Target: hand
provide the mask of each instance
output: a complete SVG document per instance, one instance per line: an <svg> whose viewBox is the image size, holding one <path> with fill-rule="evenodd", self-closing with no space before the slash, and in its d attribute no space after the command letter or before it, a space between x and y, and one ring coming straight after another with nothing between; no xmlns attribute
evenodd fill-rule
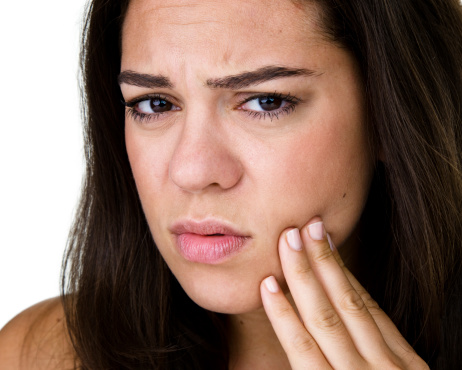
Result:
<svg viewBox="0 0 462 370"><path fill-rule="evenodd" d="M379 369L427 369L429 368L402 336L391 320L380 308L344 265L335 247L330 248L330 240L321 221L317 218L301 229L284 230L279 241L279 253L285 278L301 319L287 299L274 277L268 277L262 283L260 288L264 307L281 344L289 359L292 369Z"/></svg>

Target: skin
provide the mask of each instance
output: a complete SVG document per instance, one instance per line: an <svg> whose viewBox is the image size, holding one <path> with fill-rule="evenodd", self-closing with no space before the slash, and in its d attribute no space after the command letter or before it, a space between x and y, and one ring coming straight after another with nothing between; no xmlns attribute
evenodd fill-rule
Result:
<svg viewBox="0 0 462 370"><path fill-rule="evenodd" d="M375 159L370 154L364 120L362 86L355 61L347 51L328 41L316 26L317 8L298 6L290 0L255 1L208 1L172 0L166 4L157 0L132 0L123 26L121 70L168 77L172 87L148 88L121 82L121 89L126 102L155 92L174 104L172 109L153 119L141 122L128 113L126 120L126 147L140 197L150 228L160 252L186 292L195 302L206 309L229 314L230 369L428 368L344 265L338 251L329 244L326 231L344 254L354 255L354 246L350 242L367 198ZM0 332L0 347L9 349L0 353L0 367L12 369L73 368L74 361L59 300L55 299L31 308L19 315ZM250 238L241 252L213 265L188 261L181 257L169 228L175 221L214 219L227 224ZM313 71L311 75L279 78L238 89L210 88L206 81L259 69L266 66L282 66ZM277 117L256 117L257 101L243 103L244 99L260 94L271 94L276 92L298 98L298 105Z"/></svg>
<svg viewBox="0 0 462 370"><path fill-rule="evenodd" d="M176 2L165 6L159 1L132 1L123 28L121 70L167 76L174 87L150 89L122 83L121 89L126 102L151 93L163 94L178 108L148 122L140 122L126 115L126 147L139 194L152 234L165 260L189 296L201 306L214 311L226 313L250 312L261 307L258 283L271 274L284 281L277 249L277 241L282 231L290 226L301 227L316 215L322 216L336 244L341 245L352 232L362 212L371 180L373 160L369 153L363 122L362 91L355 62L346 51L326 41L309 21L305 11L296 7L288 0L261 6L261 2ZM191 263L179 255L169 228L174 222L185 219L198 221L213 219L224 222L251 238L244 252L219 265ZM206 86L206 81L274 65L313 70L315 75L276 79L239 90L216 89ZM301 100L293 112L273 119L258 119L248 114L248 105L240 105L241 101L257 93L291 94Z"/></svg>
<svg viewBox="0 0 462 370"><path fill-rule="evenodd" d="M126 102L145 98L147 94L159 94L172 105L160 115L150 111L145 103L126 108L126 147L139 194L153 237L164 259L188 295L205 309L229 314L231 351L230 368L276 369L368 367L425 367L388 318L376 306L342 264L338 253L332 254L325 233L326 228L335 244L346 250L346 242L355 229L367 197L375 159L370 154L364 120L362 86L355 61L347 51L328 41L316 26L317 10L313 7L298 6L289 0L263 1L171 1L167 4L154 0L132 0L123 26L121 70L166 77L172 86L148 88L122 81L121 89ZM179 220L203 221L211 219L225 223L250 238L241 252L217 264L190 262L181 255L169 227ZM311 75L279 78L236 89L209 87L208 81L259 69L268 66L282 66L313 71ZM296 107L277 117L255 117L261 108L257 101L242 103L247 97L276 92L298 98ZM321 225L322 240L314 240L308 236L306 224ZM286 233L293 229L292 234L302 251L287 248ZM143 120L133 116L133 110L146 115Z"/></svg>
<svg viewBox="0 0 462 370"><path fill-rule="evenodd" d="M2 328L0 332L0 368L12 370L22 369L43 370L73 369L75 364L74 357L75 356L65 323L63 308L59 296L39 303L27 309L19 314Z"/></svg>

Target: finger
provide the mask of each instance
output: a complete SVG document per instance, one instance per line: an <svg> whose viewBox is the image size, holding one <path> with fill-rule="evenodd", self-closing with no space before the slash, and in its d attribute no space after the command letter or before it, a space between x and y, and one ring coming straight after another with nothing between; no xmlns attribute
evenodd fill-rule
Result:
<svg viewBox="0 0 462 370"><path fill-rule="evenodd" d="M366 307L375 321L385 341L392 351L402 358L416 358L416 353L412 347L401 334L393 322L389 317L379 306L376 302L348 269L344 264L338 251L334 245L333 254L339 264L342 268L346 276L354 288L360 296Z"/></svg>
<svg viewBox="0 0 462 370"><path fill-rule="evenodd" d="M311 223L302 229L301 235L306 248L307 259L312 267L314 275L315 275L332 305L344 324L357 350L367 362L373 363L379 358L386 358L393 359L396 357L386 343L379 328L360 295L355 288L350 282L341 266L338 263L330 248L327 237L327 234L321 221Z"/></svg>
<svg viewBox="0 0 462 370"><path fill-rule="evenodd" d="M327 296L324 288L320 283L311 266L303 249L302 243L298 229L293 229L282 234L279 244L279 251L284 275L297 308L306 328L315 340L331 366L335 368L344 366L349 363L359 366L364 363L355 346L344 324Z"/></svg>
<svg viewBox="0 0 462 370"><path fill-rule="evenodd" d="M281 344L288 357L292 369L308 369L312 368L321 369L331 369L313 337L308 333L303 325L300 321L295 311L281 290L275 278L272 275L261 282L260 289L264 308L270 321Z"/></svg>

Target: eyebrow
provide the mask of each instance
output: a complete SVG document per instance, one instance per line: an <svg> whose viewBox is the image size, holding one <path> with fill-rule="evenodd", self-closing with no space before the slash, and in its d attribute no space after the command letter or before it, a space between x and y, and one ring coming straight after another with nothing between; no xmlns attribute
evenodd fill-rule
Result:
<svg viewBox="0 0 462 370"><path fill-rule="evenodd" d="M205 84L211 88L216 88L236 90L268 81L281 78L300 76L317 76L321 74L309 69L292 68L281 66L266 66L253 71L245 72L220 78L208 79ZM120 73L118 77L118 84L124 83L140 87L153 88L173 88L172 82L165 76L160 75L142 74L129 70Z"/></svg>
<svg viewBox="0 0 462 370"><path fill-rule="evenodd" d="M127 70L120 73L118 77L118 81L119 85L123 84L123 83L140 87L153 88L172 88L173 86L170 80L166 77L161 75L141 74L130 70Z"/></svg>
<svg viewBox="0 0 462 370"><path fill-rule="evenodd" d="M315 76L320 74L312 70L291 68L280 66L266 66L253 71L246 72L221 78L207 80L207 86L214 88L234 89L241 89L252 85L256 85L264 82L280 78L299 76Z"/></svg>

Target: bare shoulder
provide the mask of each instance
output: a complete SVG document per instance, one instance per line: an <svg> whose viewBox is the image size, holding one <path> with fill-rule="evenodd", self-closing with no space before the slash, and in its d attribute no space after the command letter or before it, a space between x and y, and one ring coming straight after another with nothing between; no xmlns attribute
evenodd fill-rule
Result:
<svg viewBox="0 0 462 370"><path fill-rule="evenodd" d="M0 369L31 369L35 370L44 369L74 369L74 356L66 328L63 309L60 298L56 297L39 303L27 309L19 314L8 323L0 332Z"/></svg>

